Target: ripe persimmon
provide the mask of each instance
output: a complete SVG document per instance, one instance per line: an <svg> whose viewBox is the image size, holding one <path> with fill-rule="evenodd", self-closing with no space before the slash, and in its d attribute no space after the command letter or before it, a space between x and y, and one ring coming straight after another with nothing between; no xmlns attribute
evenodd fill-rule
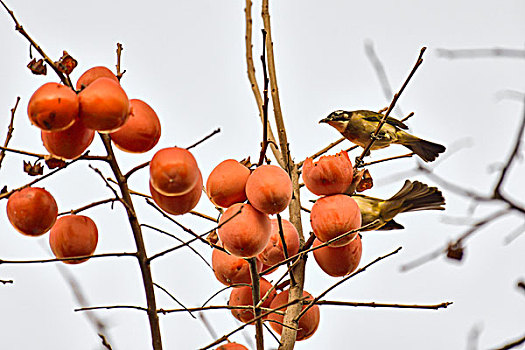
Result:
<svg viewBox="0 0 525 350"><path fill-rule="evenodd" d="M206 184L207 193L211 201L216 205L222 207L228 207L235 203L243 202L247 199L245 191L245 188L247 180L250 175L250 170L244 165L233 159L228 159L218 164L214 169L213 169L208 178Z"/></svg>
<svg viewBox="0 0 525 350"><path fill-rule="evenodd" d="M212 267L215 275L218 281L227 286L239 283L251 283L251 277L249 264L246 260L224 252L218 249L214 248L212 254ZM257 259L257 270L258 272L262 271L263 264Z"/></svg>
<svg viewBox="0 0 525 350"><path fill-rule="evenodd" d="M51 229L57 218L58 210L56 202L54 198L49 192L42 188L32 187L28 187L15 192L9 197L6 208L8 218L10 222L16 230L25 235L32 236L39 236Z"/></svg>
<svg viewBox="0 0 525 350"><path fill-rule="evenodd" d="M68 159L73 159L81 155L89 146L93 140L95 132L94 130L86 128L78 118L77 118L73 124L66 129L60 131L52 132L41 130L41 137L44 146L51 155Z"/></svg>
<svg viewBox="0 0 525 350"><path fill-rule="evenodd" d="M271 233L271 225L269 217L265 214L255 209L250 204L240 203L236 203L229 207L219 219L218 235L225 249L237 257L253 257L263 251L267 244Z"/></svg>
<svg viewBox="0 0 525 350"><path fill-rule="evenodd" d="M349 243L340 247L334 247L326 246L313 251L314 256L317 263L322 270L329 275L335 277L341 277L354 272L357 268L361 259L362 251L362 242L360 236L358 235ZM315 238L313 245L314 248L323 243Z"/></svg>
<svg viewBox="0 0 525 350"><path fill-rule="evenodd" d="M264 250L258 255L258 259L262 261L264 265L272 266L284 260L285 258L284 249L279 231L279 224L277 219L271 219L271 235L268 243ZM283 234L288 254L288 257L292 256L298 253L299 249L299 235L297 230L293 224L287 220L282 219Z"/></svg>
<svg viewBox="0 0 525 350"><path fill-rule="evenodd" d="M59 218L51 229L49 239L50 246L52 251L57 258L71 258L85 256L89 256L93 254L96 248L98 241L98 232L96 224L89 217L80 215L68 215ZM62 261L67 264L78 264L87 261L88 259L76 260Z"/></svg>
<svg viewBox="0 0 525 350"><path fill-rule="evenodd" d="M143 153L149 151L156 145L160 138L161 134L161 125L158 117L154 110L146 103L138 99L130 99L130 114L123 126L116 131L111 133L111 139L118 148L126 152L135 153Z"/></svg>
<svg viewBox="0 0 525 350"><path fill-rule="evenodd" d="M310 215L311 226L316 236L320 241L325 242L337 237L357 228L361 227L361 213L359 207L354 199L347 195L341 194L337 194L320 198L315 203L312 208ZM357 234L357 231L329 244L335 247L342 246L353 240Z"/></svg>
<svg viewBox="0 0 525 350"><path fill-rule="evenodd" d="M162 194L155 189L150 180L150 192L153 199L158 206L169 214L176 215L182 215L191 211L198 203L202 194L203 184L203 180L199 170L197 182L191 190L182 195L170 196L166 196Z"/></svg>
<svg viewBox="0 0 525 350"><path fill-rule="evenodd" d="M251 286L243 286L241 287L233 288L231 292L228 304L230 306L249 306L253 305L252 289ZM231 311L233 316L240 321L246 323L254 318L254 312L250 309L232 309ZM259 283L260 298L264 297L272 287L272 284L263 278L260 278ZM261 307L268 308L276 295L275 289L269 293L268 297L261 305Z"/></svg>
<svg viewBox="0 0 525 350"><path fill-rule="evenodd" d="M34 92L28 103L28 115L31 122L42 130L51 131L59 131L65 129L73 124L79 113L79 100L76 93L70 88L64 85L57 83L51 82L43 85Z"/></svg>
<svg viewBox="0 0 525 350"><path fill-rule="evenodd" d="M302 177L305 185L309 191L317 195L328 195L340 193L344 193L348 188L352 182L353 176L353 167L346 151L342 151L334 155L322 156L316 163L310 157L305 160L302 171Z"/></svg>
<svg viewBox="0 0 525 350"><path fill-rule="evenodd" d="M258 210L267 214L276 214L281 212L287 207L291 200L292 194L292 183L287 173L280 167L273 165L263 165L255 169L248 178L246 185L246 194L249 202Z"/></svg>
<svg viewBox="0 0 525 350"><path fill-rule="evenodd" d="M314 305L307 311L304 314L298 321L298 327L296 338L298 341L307 339L313 335L319 326L320 318L320 313L318 305ZM282 325L284 316L276 313L272 313L268 315L268 320L275 321L277 322L269 322L272 328L280 335L282 334ZM273 300L270 306L273 309L288 303L289 294L289 290L285 290L278 294ZM314 298L307 292L303 290L303 297L307 297L306 302L311 300ZM280 311L284 312L287 308L281 308ZM306 305L303 305L302 309L306 308Z"/></svg>
<svg viewBox="0 0 525 350"><path fill-rule="evenodd" d="M106 133L112 132L123 126L129 115L129 99L119 83L109 78L102 77L95 80L78 94L79 100L79 116L85 126L91 129Z"/></svg>
<svg viewBox="0 0 525 350"><path fill-rule="evenodd" d="M80 90L86 87L90 84L95 80L102 77L105 77L115 81L115 82L119 83L119 80L111 70L103 66L97 66L89 69L82 74L79 78L76 84L76 90Z"/></svg>
<svg viewBox="0 0 525 350"><path fill-rule="evenodd" d="M171 147L162 149L156 152L150 163L150 182L156 191L165 196L183 195L193 189L199 178L200 172L196 161L192 154L186 149L175 147Z"/></svg>

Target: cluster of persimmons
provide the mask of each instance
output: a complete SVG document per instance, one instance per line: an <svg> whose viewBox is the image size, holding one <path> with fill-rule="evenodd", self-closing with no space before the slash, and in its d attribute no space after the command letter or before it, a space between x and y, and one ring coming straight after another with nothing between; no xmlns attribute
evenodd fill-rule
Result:
<svg viewBox="0 0 525 350"><path fill-rule="evenodd" d="M219 220L217 245L212 254L212 265L217 280L232 288L229 301L230 306L253 306L251 284L252 280L248 258L256 257L257 271L275 271L271 267L282 263L299 252L300 241L298 232L292 223L275 215L285 210L291 202L293 188L289 175L280 167L268 163L252 169L237 160L228 159L217 165L207 178L205 190L213 205L225 209ZM74 159L81 156L92 142L95 132L108 133L115 146L126 152L141 153L151 150L158 142L161 132L160 122L154 110L142 100L128 98L115 75L106 67L95 67L83 73L76 85L76 90L58 83L47 83L35 91L28 104L29 121L41 129L42 143L52 156L64 159ZM362 249L360 236L351 232L361 226L361 213L354 199L344 193L353 181L353 166L345 151L335 155L322 157L315 163L310 157L305 161L302 173L304 184L312 193L321 197L315 201L310 214L311 225L316 237L313 246L325 245L313 253L316 261L323 271L332 276L344 276L354 271L359 264ZM43 188L28 187L11 194L7 206L8 219L18 231L28 236L40 236L50 230L49 243L56 258L88 257L94 253L98 239L97 227L89 217L81 215L64 215L57 219L58 209L53 196ZM152 198L161 209L172 215L182 215L192 210L200 200L203 189L203 177L194 156L186 148L170 147L157 151L151 159L149 185ZM288 302L288 290L278 293L269 281L262 277L259 282L263 308L278 308ZM319 308L315 304L299 320L297 340L307 339L315 332L319 324ZM244 323L254 319L253 308L232 309L233 316ZM283 318L283 311L266 316L275 331L281 335ZM241 345L230 342L219 349L246 349ZM65 263L81 263L88 259L64 260ZM311 300L312 296L304 291L304 297Z"/></svg>

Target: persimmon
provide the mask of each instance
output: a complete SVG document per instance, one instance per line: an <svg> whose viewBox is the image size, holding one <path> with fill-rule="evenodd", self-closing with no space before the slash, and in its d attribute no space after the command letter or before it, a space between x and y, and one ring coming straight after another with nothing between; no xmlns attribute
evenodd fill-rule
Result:
<svg viewBox="0 0 525 350"><path fill-rule="evenodd" d="M341 277L354 272L357 268L361 259L362 251L362 242L360 236L358 235L349 243L340 247L334 247L326 246L313 251L314 257L317 263L322 270L329 275L335 277ZM313 245L314 248L323 243L315 238Z"/></svg>
<svg viewBox="0 0 525 350"><path fill-rule="evenodd" d="M247 199L245 191L245 188L247 180L250 175L250 170L245 166L233 159L228 159L218 164L214 169L213 169L208 178L206 184L207 193L211 201L216 205L222 207L228 207L235 203L243 202Z"/></svg>
<svg viewBox="0 0 525 350"><path fill-rule="evenodd" d="M241 287L233 288L231 292L228 304L230 306L249 306L253 305L252 290L251 286L243 286ZM240 321L246 323L254 318L254 312L250 309L232 309L231 311L233 316ZM264 297L272 287L272 284L263 278L260 278L259 283L260 298ZM275 289L269 293L268 297L261 305L261 307L268 308L276 295Z"/></svg>
<svg viewBox="0 0 525 350"><path fill-rule="evenodd" d="M302 171L303 182L309 191L317 195L328 195L340 193L344 193L348 188L352 182L353 176L353 167L346 151L342 151L334 155L322 156L316 163L310 157L305 160Z"/></svg>
<svg viewBox="0 0 525 350"><path fill-rule="evenodd" d="M97 227L93 220L86 216L78 215L68 215L59 218L51 229L49 239L50 246L52 251L57 258L71 258L85 256L89 256L93 254L96 248L98 241L98 232ZM76 260L62 261L67 264L78 264L87 261L88 259Z"/></svg>
<svg viewBox="0 0 525 350"><path fill-rule="evenodd" d="M106 133L112 132L123 126L127 119L129 114L129 99L119 83L109 78L102 77L95 80L78 94L79 102L79 116L85 126L91 129Z"/></svg>
<svg viewBox="0 0 525 350"><path fill-rule="evenodd" d="M277 264L285 259L284 249L279 231L279 224L277 219L271 219L271 235L268 243L264 250L257 257L266 265L271 266ZM283 234L288 254L288 257L292 256L298 253L299 247L299 236L298 232L293 224L287 220L282 219Z"/></svg>
<svg viewBox="0 0 525 350"><path fill-rule="evenodd" d="M182 215L191 211L198 203L200 199L202 192L203 180L199 170L198 177L198 181L190 191L182 195L172 196L166 196L155 190L150 180L150 192L153 199L158 206L165 211L170 214L175 215Z"/></svg>
<svg viewBox="0 0 525 350"><path fill-rule="evenodd" d="M97 66L89 69L82 74L79 78L76 84L76 90L80 90L86 87L94 81L99 78L104 77L113 80L118 83L119 81L118 79L112 71L106 67L102 66Z"/></svg>
<svg viewBox="0 0 525 350"><path fill-rule="evenodd" d="M59 131L67 128L73 124L79 113L79 100L76 93L70 88L58 83L51 82L43 85L34 92L28 103L28 115L31 122L42 130L51 131Z"/></svg>
<svg viewBox="0 0 525 350"><path fill-rule="evenodd" d="M246 260L224 252L218 249L214 248L212 254L212 267L215 275L218 281L227 286L239 283L251 283L251 277L249 264ZM257 270L258 272L262 271L263 264L257 259Z"/></svg>
<svg viewBox="0 0 525 350"><path fill-rule="evenodd" d="M165 196L183 195L193 189L199 178L200 172L196 161L192 154L186 149L175 147L171 147L162 149L156 152L150 163L150 182L156 191Z"/></svg>
<svg viewBox="0 0 525 350"><path fill-rule="evenodd" d="M229 207L224 213L219 220L218 235L225 249L237 257L253 257L263 251L267 244L271 233L271 225L269 217L265 214L255 209L250 204L236 203Z"/></svg>
<svg viewBox="0 0 525 350"><path fill-rule="evenodd" d="M361 227L361 215L359 207L354 199L347 195L341 194L337 194L320 198L316 201L311 210L310 217L311 226L316 236L320 241L325 242L337 237L357 228ZM354 232L330 244L336 247L345 245L354 239L358 232Z"/></svg>
<svg viewBox="0 0 525 350"><path fill-rule="evenodd" d="M32 187L28 187L15 192L9 197L6 208L8 219L15 229L21 233L28 236L39 236L49 231L57 219L58 209L55 199L48 191L42 188Z"/></svg>
<svg viewBox="0 0 525 350"><path fill-rule="evenodd" d="M130 114L123 126L116 131L111 133L111 139L118 148L124 151L132 153L143 153L149 151L156 145L160 138L161 134L161 125L158 117L154 110L144 101L137 99L130 99Z"/></svg>
<svg viewBox="0 0 525 350"><path fill-rule="evenodd" d="M246 184L246 194L249 202L258 210L267 214L276 214L281 212L287 207L291 200L292 194L292 183L287 173L280 167L273 165L262 165L253 171L249 177Z"/></svg>
<svg viewBox="0 0 525 350"><path fill-rule="evenodd" d="M224 344L220 346L215 350L248 350L248 348L243 345L233 342L231 343Z"/></svg>
<svg viewBox="0 0 525 350"><path fill-rule="evenodd" d="M314 305L307 311L304 314L298 321L296 340L301 341L310 338L318 328L320 320L320 311L318 306ZM289 302L289 290L284 290L274 298L270 306L271 309L279 308ZM272 328L280 335L282 334L282 325L284 316L276 313L272 313L268 315L268 320L277 322L269 322ZM312 300L314 298L307 292L303 290L303 297L306 297L305 302ZM285 312L287 308L281 308L279 311ZM306 309L306 305L303 305L302 309Z"/></svg>
<svg viewBox="0 0 525 350"><path fill-rule="evenodd" d="M44 146L51 155L68 159L73 159L81 155L89 146L93 140L95 131L85 127L78 117L71 126L63 130L55 132L52 132L41 130L41 137Z"/></svg>

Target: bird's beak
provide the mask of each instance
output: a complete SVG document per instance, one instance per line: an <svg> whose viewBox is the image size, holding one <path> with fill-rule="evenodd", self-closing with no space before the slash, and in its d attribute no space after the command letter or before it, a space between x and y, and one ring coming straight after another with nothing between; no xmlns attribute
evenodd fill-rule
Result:
<svg viewBox="0 0 525 350"><path fill-rule="evenodd" d="M319 121L319 123L327 123L329 121L329 117L327 117Z"/></svg>

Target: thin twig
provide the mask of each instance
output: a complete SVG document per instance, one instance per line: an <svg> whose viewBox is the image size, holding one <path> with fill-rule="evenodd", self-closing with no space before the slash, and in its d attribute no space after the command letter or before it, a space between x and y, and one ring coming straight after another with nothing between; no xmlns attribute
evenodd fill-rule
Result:
<svg viewBox="0 0 525 350"><path fill-rule="evenodd" d="M500 347L496 348L493 349L495 350L507 350L512 349L525 343L525 336L522 337L504 345Z"/></svg>
<svg viewBox="0 0 525 350"><path fill-rule="evenodd" d="M160 289L164 292L173 300L185 310L190 314L190 316L196 319L196 318L188 308L175 298L168 290L156 283L153 283L153 285Z"/></svg>
<svg viewBox="0 0 525 350"><path fill-rule="evenodd" d="M322 155L346 139L347 138L343 137L339 139L338 140L331 143L330 144L314 154L315 155L310 156L309 158L315 159ZM304 163L304 160L296 164L299 169L303 166Z"/></svg>
<svg viewBox="0 0 525 350"><path fill-rule="evenodd" d="M116 56L117 56L116 71L117 72L116 76L119 81L120 81L123 75L126 71L127 70L121 71L121 56L123 49L123 47L121 43L117 43Z"/></svg>
<svg viewBox="0 0 525 350"><path fill-rule="evenodd" d="M263 70L264 87L263 92L264 99L263 100L263 137L260 155L257 165L258 166L262 165L264 161L266 155L266 151L269 144L268 135L268 129L269 125L268 118L268 111L269 99L268 90L269 80L267 72L266 59L266 31L262 28L263 45L261 59Z"/></svg>
<svg viewBox="0 0 525 350"><path fill-rule="evenodd" d="M204 142L207 140L222 131L221 130L220 128L217 128L200 140L191 145L187 147L186 146L186 150L190 150L190 149L195 147Z"/></svg>
<svg viewBox="0 0 525 350"><path fill-rule="evenodd" d="M116 201L121 201L117 198L110 198L106 199L94 202L91 203L76 209L59 213L58 212L58 216L61 216L71 214L78 214L78 213L91 208L108 203L113 203Z"/></svg>
<svg viewBox="0 0 525 350"><path fill-rule="evenodd" d="M379 160L373 161L366 163L363 164L363 167L369 166L375 164L388 161L397 159L408 158L412 157L415 153L412 152L407 154L396 156L391 157Z"/></svg>
<svg viewBox="0 0 525 350"><path fill-rule="evenodd" d="M448 49L437 49L436 51L437 55L445 58L452 59L466 58L470 59L475 58L489 58L494 57L517 58L525 58L525 50L521 49L517 49L501 48L496 47L491 49L458 49L454 50Z"/></svg>
<svg viewBox="0 0 525 350"><path fill-rule="evenodd" d="M251 284L253 307L253 313L256 318L261 315L261 309L259 305L258 305L260 297L260 284L259 277L257 269L257 262L256 257L247 259L249 266L251 278ZM262 319L258 318L255 323L256 337L256 346L257 350L264 350L264 341L262 323Z"/></svg>
<svg viewBox="0 0 525 350"><path fill-rule="evenodd" d="M14 129L14 119L17 108L20 101L20 97L17 97L16 102L14 106L11 110L11 115L6 138L4 142L4 148L7 147L12 137ZM1 164L5 156L5 149L0 150L0 167L1 169Z"/></svg>
<svg viewBox="0 0 525 350"><path fill-rule="evenodd" d="M82 256L66 258L41 259L33 260L6 260L0 259L0 265L5 264L28 264L45 263L54 262L75 261L89 259L99 258L114 257L124 257L128 256L132 257L136 257L137 253L122 252L124 253L107 253Z"/></svg>
<svg viewBox="0 0 525 350"><path fill-rule="evenodd" d="M324 305L343 306L360 307L383 308L389 308L412 309L428 309L437 310L442 308L446 308L454 303L451 302L444 302L439 304L427 305L408 304L388 303L366 302L350 302L340 301L322 300L316 301L316 305Z"/></svg>

